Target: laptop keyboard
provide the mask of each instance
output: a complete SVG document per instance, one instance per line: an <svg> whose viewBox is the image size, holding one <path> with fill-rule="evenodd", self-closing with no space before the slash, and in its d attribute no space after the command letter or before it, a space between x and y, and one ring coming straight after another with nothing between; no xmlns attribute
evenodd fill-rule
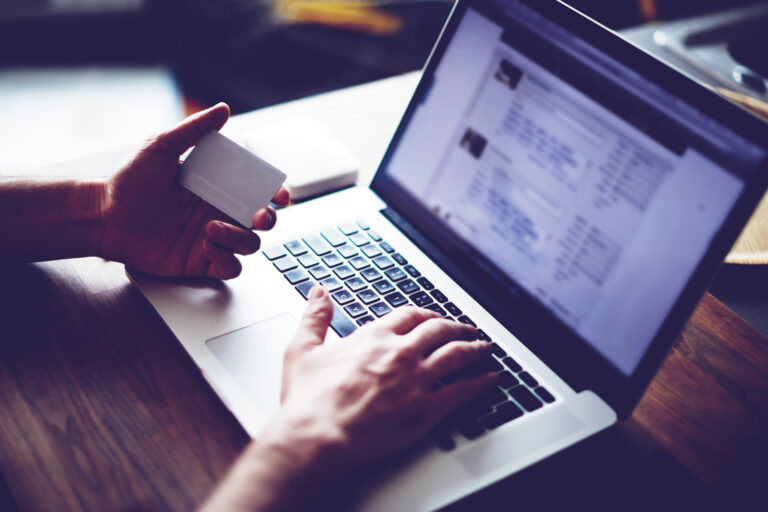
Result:
<svg viewBox="0 0 768 512"><path fill-rule="evenodd" d="M319 283L330 292L335 305L331 326L340 337L346 337L359 327L388 314L395 309L409 304L435 311L448 320L458 321L477 327L475 322L366 223L361 219L264 249L263 254L296 290L306 299L312 287ZM432 432L432 439L442 450L451 450L456 446L455 435L459 434L469 440L477 439L486 433L555 401L554 396L500 346L493 342L484 330L478 329L479 339L492 343L492 357L447 376L436 384L436 390L453 382L491 371L499 372L499 384L497 388L451 414Z"/></svg>

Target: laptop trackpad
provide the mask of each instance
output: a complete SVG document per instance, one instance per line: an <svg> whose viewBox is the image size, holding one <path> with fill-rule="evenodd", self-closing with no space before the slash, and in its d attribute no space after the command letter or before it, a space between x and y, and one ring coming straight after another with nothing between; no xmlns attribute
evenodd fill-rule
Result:
<svg viewBox="0 0 768 512"><path fill-rule="evenodd" d="M279 406L284 351L295 332L298 324L290 314L285 313L209 340L205 342L231 376L260 411L269 414Z"/></svg>

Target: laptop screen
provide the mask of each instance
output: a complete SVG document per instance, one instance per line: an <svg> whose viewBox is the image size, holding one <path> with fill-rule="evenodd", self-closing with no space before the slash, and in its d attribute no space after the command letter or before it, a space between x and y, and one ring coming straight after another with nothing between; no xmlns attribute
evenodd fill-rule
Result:
<svg viewBox="0 0 768 512"><path fill-rule="evenodd" d="M465 9L418 102L380 170L430 213L445 237L453 237L512 282L628 376L633 372L743 190L746 178L765 156L760 149L591 46L516 1L496 2L496 11Z"/></svg>

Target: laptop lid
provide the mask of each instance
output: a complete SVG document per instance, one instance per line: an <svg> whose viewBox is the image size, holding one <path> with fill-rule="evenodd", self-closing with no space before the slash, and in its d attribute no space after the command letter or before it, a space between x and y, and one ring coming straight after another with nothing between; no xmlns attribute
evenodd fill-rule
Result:
<svg viewBox="0 0 768 512"><path fill-rule="evenodd" d="M424 75L371 186L390 206L389 216L400 222L433 257L489 311L576 390L593 389L623 417L632 410L767 187L768 130L766 125L561 3L537 0L465 0L458 3L427 65Z"/></svg>

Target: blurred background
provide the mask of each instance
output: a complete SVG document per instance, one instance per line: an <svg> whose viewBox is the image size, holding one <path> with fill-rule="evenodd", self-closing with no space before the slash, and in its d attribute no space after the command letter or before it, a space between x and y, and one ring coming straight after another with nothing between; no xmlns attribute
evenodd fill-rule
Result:
<svg viewBox="0 0 768 512"><path fill-rule="evenodd" d="M181 118L184 113L223 100L237 113L421 68L453 4L448 0L4 0L0 5L0 173L18 172L139 139ZM685 63L696 74L696 62L674 45L689 34L685 34L663 46L653 39L658 28L714 16L714 26L734 25L728 14L746 13L759 39L768 22L754 25L754 12L767 4L758 0L570 0L571 5L614 29L626 31L635 41ZM745 54L745 81L752 81L752 88L732 83L734 62L722 63L720 84L760 98L766 83L755 75L765 68L764 44L751 40L739 25L728 37L738 35L743 48L732 49L731 41L717 51L730 55L738 50ZM716 30L694 49L698 51L722 43L725 37ZM711 63L705 63L699 75L716 83L720 77L711 74Z"/></svg>
<svg viewBox="0 0 768 512"><path fill-rule="evenodd" d="M449 0L0 0L0 175L46 174L41 168L87 154L124 147L177 122L187 114L219 101L227 101L236 114L326 91L421 69L451 8ZM768 0L567 0L574 7L610 27L652 53L686 70L698 79L752 101L768 101ZM768 277L756 280L753 268L746 278L727 274L716 282L713 291L762 332L768 334L768 298L764 292Z"/></svg>

